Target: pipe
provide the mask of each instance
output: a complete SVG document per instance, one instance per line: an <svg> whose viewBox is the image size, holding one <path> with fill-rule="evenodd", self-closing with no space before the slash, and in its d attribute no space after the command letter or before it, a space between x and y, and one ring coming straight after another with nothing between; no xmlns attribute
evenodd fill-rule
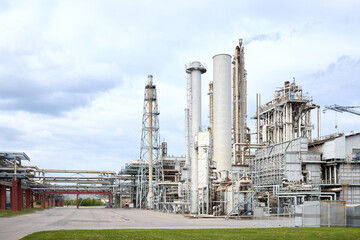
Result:
<svg viewBox="0 0 360 240"><path fill-rule="evenodd" d="M190 146L189 137L189 132L190 128L189 124L189 108L185 108L185 165L186 167L189 166L190 162L190 149L189 144Z"/></svg>
<svg viewBox="0 0 360 240"><path fill-rule="evenodd" d="M209 83L209 103L210 107L209 105L210 117L210 129L211 137L213 137L214 120L213 115L214 117L213 112L213 83L211 83L213 82Z"/></svg>
<svg viewBox="0 0 360 240"><path fill-rule="evenodd" d="M197 136L201 129L201 74L206 72L206 67L199 62L192 62L186 67L186 72L191 74L191 84L192 88L191 95L191 119L191 152L192 150L191 159L191 190L190 197L191 205L190 214L198 214L198 159L197 140Z"/></svg>
<svg viewBox="0 0 360 240"><path fill-rule="evenodd" d="M261 144L257 144L241 143L234 143L233 146L233 154L235 157L236 151L236 147L237 145L240 146L240 151L242 154L243 150L242 149L246 146L248 146L250 148L261 148L265 146L266 145ZM232 163L236 164L235 159L234 157L233 161L235 161Z"/></svg>
<svg viewBox="0 0 360 240"><path fill-rule="evenodd" d="M318 138L319 141L321 137L321 112L320 105L318 105L317 114L317 126L318 134L317 132Z"/></svg>
<svg viewBox="0 0 360 240"><path fill-rule="evenodd" d="M256 94L256 115L257 123L256 121L257 135L257 144L259 144L259 94Z"/></svg>

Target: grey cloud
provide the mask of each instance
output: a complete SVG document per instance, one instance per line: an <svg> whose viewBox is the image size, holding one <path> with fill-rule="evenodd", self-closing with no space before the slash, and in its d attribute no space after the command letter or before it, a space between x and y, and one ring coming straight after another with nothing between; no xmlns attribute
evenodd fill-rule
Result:
<svg viewBox="0 0 360 240"><path fill-rule="evenodd" d="M330 63L326 68L305 76L303 76L306 89L310 90L311 95L315 97L314 99L317 104L326 105L336 104L345 106L346 105L356 105L360 104L358 95L358 91L360 87L359 74L360 76L360 59L356 59L345 55L343 55L334 62Z"/></svg>
<svg viewBox="0 0 360 240"><path fill-rule="evenodd" d="M343 55L338 58L335 62L330 63L326 69L325 70L321 70L317 72L310 75L310 77L317 78L319 78L336 73L337 72L347 72L352 71L349 69L360 69L360 59L355 59L348 56L347 55Z"/></svg>
<svg viewBox="0 0 360 240"><path fill-rule="evenodd" d="M7 127L0 127L0 139L4 140L5 141L17 141L23 134L22 132L16 129L11 128Z"/></svg>
<svg viewBox="0 0 360 240"><path fill-rule="evenodd" d="M53 84L41 82L31 81L31 79L23 79L15 77L1 77L0 82L2 86L0 89L0 109L10 111L17 111L19 110L49 115L59 115L70 110L88 105L96 96L99 93L110 89L121 84L121 79L105 79L93 78L57 80Z"/></svg>

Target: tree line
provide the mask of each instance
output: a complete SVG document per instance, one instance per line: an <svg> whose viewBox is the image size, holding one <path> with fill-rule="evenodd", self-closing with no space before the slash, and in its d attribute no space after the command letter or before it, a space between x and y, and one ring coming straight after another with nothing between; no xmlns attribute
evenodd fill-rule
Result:
<svg viewBox="0 0 360 240"><path fill-rule="evenodd" d="M79 198L78 200L79 206L105 206L105 203L102 201L98 199L91 198L87 198L83 199L84 198ZM65 200L64 203L64 205L76 205L76 200Z"/></svg>

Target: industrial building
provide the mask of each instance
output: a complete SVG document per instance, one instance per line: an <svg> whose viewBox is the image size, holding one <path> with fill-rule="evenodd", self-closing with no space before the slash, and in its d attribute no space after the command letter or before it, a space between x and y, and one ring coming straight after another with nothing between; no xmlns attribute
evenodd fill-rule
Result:
<svg viewBox="0 0 360 240"><path fill-rule="evenodd" d="M0 152L0 161L1 209L5 209L8 202L14 211L22 210L24 197L27 206L44 205L62 206L64 194L92 194L109 196L109 207L125 207L147 209L199 216L222 216L226 218L267 214L282 215L294 215L296 207L309 201L334 200L344 201L348 204L360 204L360 132L348 134L337 133L327 136L321 136L321 107L312 102L311 98L305 94L301 86L293 79L276 88L274 98L261 105L261 95L257 93L256 114L251 118L256 120L256 129L250 129L248 125L247 96L247 72L245 68L244 48L241 38L233 56L226 54L218 54L213 57L213 67L212 80L209 84L209 109L201 109L202 75L207 72L207 65L196 60L185 65L187 91L186 96L184 146L184 156L173 156L167 153L167 142L160 142L160 126L157 90L152 74L145 83L140 153L140 157L131 161L117 173L110 171L64 170L40 169L35 166L24 166L21 161L31 160L25 153L14 153ZM201 123L202 110L209 113L209 126L202 128ZM349 108L334 105L326 108L339 111L345 111ZM312 114L316 114L316 123L312 122Z"/></svg>
<svg viewBox="0 0 360 240"><path fill-rule="evenodd" d="M201 109L202 74L207 72L206 64L196 61L185 64L187 87L185 118L185 157L170 157L167 153L167 143L158 144L156 136L153 140L154 148L150 143L152 134L159 134L158 111L146 107L150 95L156 99L156 95L147 93L148 86L156 87L151 78L145 87L144 108L144 115L157 119L152 127L143 116L143 132L148 130L149 134L142 134L142 142L141 149L156 151L157 158L141 155L141 159L130 162L119 174L123 176L120 180L121 187L117 193L117 199L123 199L119 205L137 207L177 213L186 213L199 216L205 215L210 216L239 217L243 215L252 215L258 209L262 209L264 214L289 215L295 214L295 207L308 201L321 200L342 200L352 204L360 204L359 192L360 132L347 135L336 133L329 136L321 136L321 107L312 102L311 97L305 94L302 88L295 80L285 82L283 86L276 88L275 98L261 105L261 95L257 94L256 115L251 117L256 121L256 129L249 129L247 122L247 74L245 67L244 47L241 38L233 56L226 54L218 54L213 57L213 76L209 86L209 109ZM208 111L210 123L206 129L201 127L201 111ZM339 110L340 106L336 105L325 108ZM316 117L316 123L311 122L313 113Z"/></svg>

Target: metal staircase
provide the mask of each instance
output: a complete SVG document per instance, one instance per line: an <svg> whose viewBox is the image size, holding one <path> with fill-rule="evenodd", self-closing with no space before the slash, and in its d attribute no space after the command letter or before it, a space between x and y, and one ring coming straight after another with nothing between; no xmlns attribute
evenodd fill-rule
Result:
<svg viewBox="0 0 360 240"><path fill-rule="evenodd" d="M248 203L249 203L256 193L260 192L259 191L258 185L252 185L245 196L245 199L242 201L239 200L239 201L231 210L227 215L225 218L227 220L231 215L237 211L239 211L239 207L242 205L243 206Z"/></svg>

